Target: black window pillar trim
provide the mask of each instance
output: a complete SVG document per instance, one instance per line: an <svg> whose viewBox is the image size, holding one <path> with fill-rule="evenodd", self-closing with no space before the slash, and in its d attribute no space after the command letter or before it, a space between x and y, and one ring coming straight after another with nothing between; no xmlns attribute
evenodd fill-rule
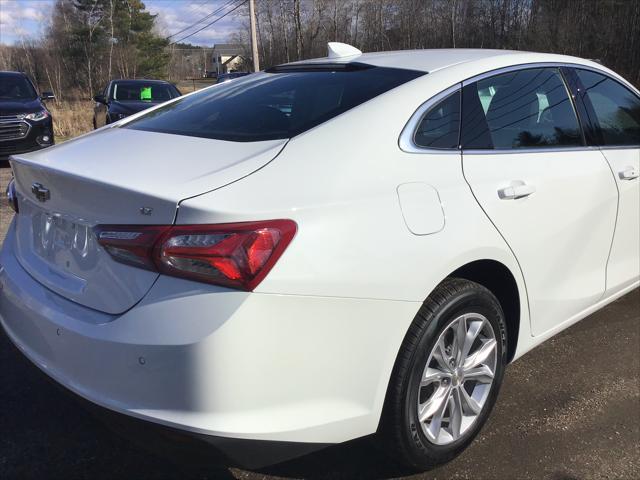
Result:
<svg viewBox="0 0 640 480"><path fill-rule="evenodd" d="M560 69L562 75L569 90L583 135L587 146L599 146L603 144L603 138L601 130L591 102L586 96L585 88L575 71L575 68L563 66Z"/></svg>

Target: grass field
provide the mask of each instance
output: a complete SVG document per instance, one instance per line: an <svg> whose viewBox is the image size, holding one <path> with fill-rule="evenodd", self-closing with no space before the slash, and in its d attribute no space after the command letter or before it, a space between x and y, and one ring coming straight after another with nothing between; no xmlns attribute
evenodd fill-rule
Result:
<svg viewBox="0 0 640 480"><path fill-rule="evenodd" d="M203 78L201 79L185 80L175 83L181 93L186 94L215 84L216 80L209 78Z"/></svg>
<svg viewBox="0 0 640 480"><path fill-rule="evenodd" d="M51 112L53 118L54 134L57 143L77 136L87 132L93 129L92 121L93 115L93 102L87 101L65 101L63 102L51 102L46 106Z"/></svg>

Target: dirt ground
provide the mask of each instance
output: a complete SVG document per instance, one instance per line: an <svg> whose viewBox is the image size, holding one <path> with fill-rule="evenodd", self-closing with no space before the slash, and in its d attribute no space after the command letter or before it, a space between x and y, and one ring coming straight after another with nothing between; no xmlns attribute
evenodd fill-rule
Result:
<svg viewBox="0 0 640 480"><path fill-rule="evenodd" d="M459 458L440 468L407 477L414 479L540 479L561 480L600 479L631 480L640 478L640 290L636 290L519 359L507 369L504 385L492 416L479 437ZM402 477L406 472L372 448L367 439L333 447L300 459L257 472L253 472L217 465L194 465L180 456L165 453L162 457L141 448L139 444L115 434L44 379L16 350L4 336L0 334L0 480L23 479L244 479L303 478L326 479L382 479ZM0 211L0 242L12 216L4 202ZM0 184L3 194L9 177L9 169L0 168Z"/></svg>

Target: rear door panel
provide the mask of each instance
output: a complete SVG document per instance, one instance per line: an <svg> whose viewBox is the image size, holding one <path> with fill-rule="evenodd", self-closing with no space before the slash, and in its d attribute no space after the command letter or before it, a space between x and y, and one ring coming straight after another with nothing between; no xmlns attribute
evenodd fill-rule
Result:
<svg viewBox="0 0 640 480"><path fill-rule="evenodd" d="M631 86L602 72L577 68L567 68L565 73L573 92L583 124L589 135L590 144L600 146L602 154L608 163L619 193L616 227L608 263L606 276L607 280L606 295L610 296L636 283L640 278L640 93Z"/></svg>
<svg viewBox="0 0 640 480"><path fill-rule="evenodd" d="M464 175L480 205L510 246L520 265L526 284L529 300L532 335L539 335L549 331L595 304L604 295L606 287L606 268L615 228L618 193L610 168L598 148L585 147L574 108L559 69L533 67L517 69L465 84L463 92L463 112L462 135Z"/></svg>
<svg viewBox="0 0 640 480"><path fill-rule="evenodd" d="M599 150L545 153L483 154L463 154L465 176L481 206L511 247L522 269L529 297L532 331L534 335L542 334L597 302L605 292L605 271L615 225L617 191L609 169ZM525 198L511 200L499 198L498 191L510 185L511 181L520 179L535 187L535 193Z"/></svg>
<svg viewBox="0 0 640 480"><path fill-rule="evenodd" d="M607 292L612 294L638 281L640 276L640 178L624 178L630 172L640 172L640 148L630 149L612 149L603 149L603 155L609 163L616 179L619 192L619 202L615 235L607 268Z"/></svg>

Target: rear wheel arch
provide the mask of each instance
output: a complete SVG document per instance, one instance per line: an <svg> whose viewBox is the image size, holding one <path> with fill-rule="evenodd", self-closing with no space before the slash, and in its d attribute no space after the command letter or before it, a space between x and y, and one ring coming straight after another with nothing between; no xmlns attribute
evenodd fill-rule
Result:
<svg viewBox="0 0 640 480"><path fill-rule="evenodd" d="M495 295L486 287L478 282L450 275L444 278L429 295L422 305L403 340L387 389L384 405L377 432L377 444L386 452L390 452L406 466L419 470L429 469L454 458L472 442L489 416L498 395L508 357L505 316L503 309ZM487 366L491 380L487 383L490 389L482 404L468 403L477 405L474 418L464 433L460 429L456 435L452 426L454 398L450 392L465 390L467 399L472 395L464 383L465 373L469 373L469 368L476 369L475 364L468 366L465 357L459 357L451 348L459 344L456 336L462 319L465 326L464 334L465 344L472 329L467 322L470 317L476 325L482 320L482 325L490 325L491 336L495 339L492 348L496 356L494 366ZM437 438L441 438L440 429L449 430L453 440L441 443L426 436L424 423L433 415L432 423L438 414L441 418L436 422ZM443 369L443 376L430 378L423 386L427 369L437 369L430 356L439 349L441 357L437 362ZM478 330L467 348L476 350L470 359L485 347L483 343L477 343ZM422 418L421 401L425 404L441 402L439 406ZM436 386L436 390L426 391L432 383ZM475 384L471 384L475 400ZM480 364L489 357L481 357ZM458 402L462 402L461 398L458 392ZM446 392L444 397L437 392ZM460 412L459 419L466 415Z"/></svg>
<svg viewBox="0 0 640 480"><path fill-rule="evenodd" d="M495 260L486 259L471 262L450 273L447 277L454 278L459 278L475 282L485 287L497 298L504 312L507 330L507 361L510 362L514 357L516 351L521 321L521 308L518 284L510 269L502 263Z"/></svg>

